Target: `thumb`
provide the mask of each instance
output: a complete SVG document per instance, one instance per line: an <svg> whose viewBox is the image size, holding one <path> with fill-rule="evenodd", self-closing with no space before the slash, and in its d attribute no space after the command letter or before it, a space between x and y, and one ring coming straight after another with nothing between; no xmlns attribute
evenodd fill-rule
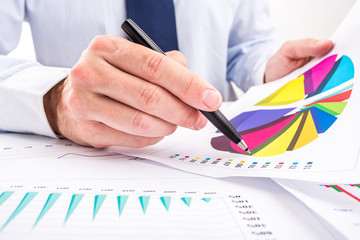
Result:
<svg viewBox="0 0 360 240"><path fill-rule="evenodd" d="M331 40L326 40L306 39L302 39L304 40L299 40L289 41L284 44L282 48L283 52L284 50L284 55L292 59L299 59L309 57L316 57L321 56L327 53L333 48L334 44Z"/></svg>

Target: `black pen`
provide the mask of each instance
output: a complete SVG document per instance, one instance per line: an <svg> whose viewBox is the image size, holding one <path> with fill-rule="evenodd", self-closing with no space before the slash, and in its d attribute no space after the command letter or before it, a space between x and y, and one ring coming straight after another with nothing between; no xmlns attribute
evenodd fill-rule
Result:
<svg viewBox="0 0 360 240"><path fill-rule="evenodd" d="M212 112L210 112L199 110L214 126L233 142L243 150L249 153L251 153L246 143L239 134L229 121L219 110ZM138 25L130 19L128 19L122 24L122 28L130 39L134 42L138 44L142 45L162 54L166 55Z"/></svg>

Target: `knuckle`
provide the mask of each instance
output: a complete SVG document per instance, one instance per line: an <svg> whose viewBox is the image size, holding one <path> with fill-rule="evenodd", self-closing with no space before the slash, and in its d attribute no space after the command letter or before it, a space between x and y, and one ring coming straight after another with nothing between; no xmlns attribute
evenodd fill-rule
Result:
<svg viewBox="0 0 360 240"><path fill-rule="evenodd" d="M296 49L293 48L293 41L286 41L282 46L280 49L280 51L284 53L287 56L294 56L296 53Z"/></svg>
<svg viewBox="0 0 360 240"><path fill-rule="evenodd" d="M70 112L72 113L74 117L81 118L85 118L86 116L86 102L81 95L81 94L74 90L70 90L65 100L65 104Z"/></svg>
<svg viewBox="0 0 360 240"><path fill-rule="evenodd" d="M163 56L159 54L150 54L146 57L144 65L144 72L146 76L146 79L152 82L158 82L161 77L166 71L167 65L168 65L166 57Z"/></svg>
<svg viewBox="0 0 360 240"><path fill-rule="evenodd" d="M98 87L102 87L106 85L107 81L102 81L102 71L92 63L89 61L84 60L80 62L79 62L71 69L70 74L71 83L73 87L77 87L81 89L95 89Z"/></svg>
<svg viewBox="0 0 360 240"><path fill-rule="evenodd" d="M290 48L292 41L285 41L281 47L281 50L286 51Z"/></svg>
<svg viewBox="0 0 360 240"><path fill-rule="evenodd" d="M78 63L71 69L70 73L71 79L72 84L83 86L84 85L88 85L88 81L90 76L91 68L90 64L84 61Z"/></svg>
<svg viewBox="0 0 360 240"><path fill-rule="evenodd" d="M145 109L146 111L150 111L157 107L161 101L163 95L160 88L156 86L152 85L148 85L150 86L145 87L142 92L139 99L140 103Z"/></svg>
<svg viewBox="0 0 360 240"><path fill-rule="evenodd" d="M113 55L118 54L130 52L133 47L134 47L134 43L124 38L120 37L114 36L113 43L114 41L114 49L112 49L112 53L115 54Z"/></svg>
<svg viewBox="0 0 360 240"><path fill-rule="evenodd" d="M99 35L95 37L94 37L89 46L89 50L91 51L98 52L110 52L114 50L115 45L113 39L113 37L109 35Z"/></svg>
<svg viewBox="0 0 360 240"><path fill-rule="evenodd" d="M146 116L146 115L138 111L135 115L133 119L131 124L131 128L133 129L135 134L138 135L142 135L147 132L147 131L150 127L149 120Z"/></svg>

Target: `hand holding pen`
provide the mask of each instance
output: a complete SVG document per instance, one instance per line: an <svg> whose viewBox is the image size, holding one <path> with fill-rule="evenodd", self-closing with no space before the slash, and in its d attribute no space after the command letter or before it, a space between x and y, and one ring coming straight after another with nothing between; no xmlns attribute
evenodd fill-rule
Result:
<svg viewBox="0 0 360 240"><path fill-rule="evenodd" d="M218 110L211 112L200 110L201 113L219 130L227 137L233 142L238 145L241 149L250 153L251 153L248 147L245 142L225 116ZM130 19L128 19L122 24L122 28L131 40L138 44L140 44L162 54L166 55L139 26Z"/></svg>
<svg viewBox="0 0 360 240"><path fill-rule="evenodd" d="M204 80L187 69L184 56L178 52L173 52L169 58L150 49L117 36L99 36L94 38L72 69L68 77L57 85L45 96L44 101L47 115L53 130L57 133L79 144L96 147L117 146L142 147L154 144L158 142L175 131L177 126L195 129L201 129L206 125L207 119L196 109L201 109L205 111L214 111L218 109L222 102L220 93L212 86Z"/></svg>

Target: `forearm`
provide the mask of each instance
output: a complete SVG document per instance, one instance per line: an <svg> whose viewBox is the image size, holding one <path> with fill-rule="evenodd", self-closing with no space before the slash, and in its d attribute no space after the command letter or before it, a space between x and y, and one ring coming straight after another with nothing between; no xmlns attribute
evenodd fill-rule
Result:
<svg viewBox="0 0 360 240"><path fill-rule="evenodd" d="M264 79L265 66L268 59L275 53L279 46L275 39L275 28L271 22L267 1L263 0L255 0L251 1L245 1L238 5L237 14L233 21L233 26L229 35L227 67L227 79L234 81L244 92L254 85L263 83Z"/></svg>

